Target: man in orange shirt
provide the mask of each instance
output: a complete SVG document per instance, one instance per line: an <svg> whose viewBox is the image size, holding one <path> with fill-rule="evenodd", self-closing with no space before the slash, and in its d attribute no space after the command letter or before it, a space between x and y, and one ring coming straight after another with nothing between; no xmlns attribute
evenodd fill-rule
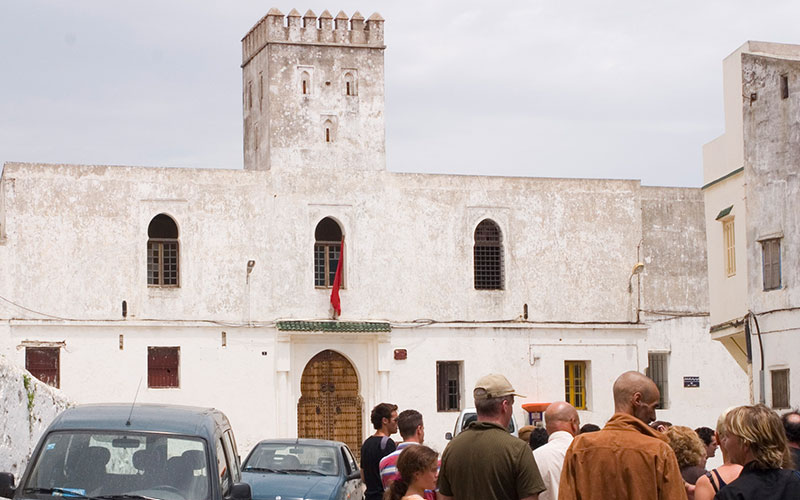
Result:
<svg viewBox="0 0 800 500"><path fill-rule="evenodd" d="M650 428L648 424L656 419L655 409L659 401L659 391L654 382L639 372L631 371L622 374L615 382L613 388L615 413L601 431L578 435L567 450L560 482L558 500L605 500L611 498L619 500L686 500L687 494L677 460L664 435Z"/></svg>

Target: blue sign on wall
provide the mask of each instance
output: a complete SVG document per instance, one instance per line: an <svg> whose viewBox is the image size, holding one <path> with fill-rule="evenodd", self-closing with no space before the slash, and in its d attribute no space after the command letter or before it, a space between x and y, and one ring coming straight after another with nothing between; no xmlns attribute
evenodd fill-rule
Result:
<svg viewBox="0 0 800 500"><path fill-rule="evenodd" d="M700 385L700 377L698 376L685 376L684 378L683 376L684 387L687 388L698 388Z"/></svg>

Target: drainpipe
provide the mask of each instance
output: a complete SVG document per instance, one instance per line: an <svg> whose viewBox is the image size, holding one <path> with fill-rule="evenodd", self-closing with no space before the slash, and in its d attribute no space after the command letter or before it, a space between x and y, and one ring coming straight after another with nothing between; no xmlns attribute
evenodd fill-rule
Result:
<svg viewBox="0 0 800 500"><path fill-rule="evenodd" d="M765 404L765 371L764 350L759 326L756 315L749 310L749 315L754 321L759 344L760 356L759 385L759 389L760 393L759 398L759 403Z"/></svg>

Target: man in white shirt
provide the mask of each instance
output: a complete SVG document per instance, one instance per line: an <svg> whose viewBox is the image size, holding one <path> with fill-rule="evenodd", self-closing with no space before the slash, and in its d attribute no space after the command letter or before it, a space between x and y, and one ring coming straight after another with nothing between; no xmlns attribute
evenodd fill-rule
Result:
<svg viewBox="0 0 800 500"><path fill-rule="evenodd" d="M580 426L579 417L575 407L564 401L551 403L544 412L545 426L549 436L546 444L534 450L533 455L547 489L539 494L539 500L557 500L559 491L559 483L566 453L574 437L578 433Z"/></svg>

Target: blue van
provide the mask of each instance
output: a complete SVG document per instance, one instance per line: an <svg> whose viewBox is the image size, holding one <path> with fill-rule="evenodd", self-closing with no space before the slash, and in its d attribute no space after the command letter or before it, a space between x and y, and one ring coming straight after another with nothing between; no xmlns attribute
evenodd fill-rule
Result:
<svg viewBox="0 0 800 500"><path fill-rule="evenodd" d="M56 497L104 499L181 500L251 500L250 485L241 482L240 461L230 423L223 413L214 409L152 404L103 404L78 406L62 412L43 434L19 483L15 488L13 474L0 472L0 496L8 498L38 500Z"/></svg>

